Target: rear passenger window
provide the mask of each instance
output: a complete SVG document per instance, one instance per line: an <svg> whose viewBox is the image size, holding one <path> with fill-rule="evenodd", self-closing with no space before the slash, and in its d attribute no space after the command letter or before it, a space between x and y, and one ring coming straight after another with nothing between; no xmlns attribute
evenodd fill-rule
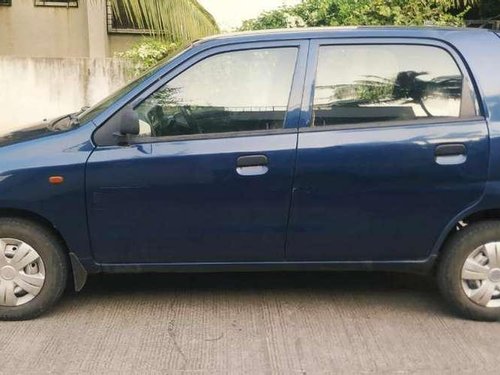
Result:
<svg viewBox="0 0 500 375"><path fill-rule="evenodd" d="M320 48L314 94L314 126L410 120L426 118L455 118L475 115L476 107L469 86L451 55L441 48L428 46L410 45L340 45L338 46L324 46Z"/></svg>

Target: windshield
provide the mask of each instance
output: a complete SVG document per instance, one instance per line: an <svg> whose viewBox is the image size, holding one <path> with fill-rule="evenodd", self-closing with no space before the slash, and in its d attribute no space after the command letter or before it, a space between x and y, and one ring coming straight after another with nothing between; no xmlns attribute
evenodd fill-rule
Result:
<svg viewBox="0 0 500 375"><path fill-rule="evenodd" d="M184 44L183 46L178 48L176 52L181 51L180 53L175 53L173 57L168 57L161 61L156 65L147 71L142 75L136 79L96 104L91 107L87 108L83 112L79 114L77 119L78 123L82 124L91 120L100 113L109 107L119 98L137 86L156 73L160 69L168 62L174 59L178 56L183 53L186 47Z"/></svg>

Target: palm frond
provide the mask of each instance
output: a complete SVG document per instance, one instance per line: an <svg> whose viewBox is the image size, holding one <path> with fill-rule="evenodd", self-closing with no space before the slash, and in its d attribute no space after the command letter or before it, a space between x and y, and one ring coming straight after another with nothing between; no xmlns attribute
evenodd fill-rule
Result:
<svg viewBox="0 0 500 375"><path fill-rule="evenodd" d="M195 0L110 0L111 6L115 14L119 16L125 14L128 19L133 20L137 27L142 29L149 30L152 35L173 41L191 41L209 35L217 33L219 29L212 15Z"/></svg>
<svg viewBox="0 0 500 375"><path fill-rule="evenodd" d="M451 5L456 8L458 8L462 9L467 7L471 7L476 5L480 3L480 0L445 0L445 2L452 3Z"/></svg>

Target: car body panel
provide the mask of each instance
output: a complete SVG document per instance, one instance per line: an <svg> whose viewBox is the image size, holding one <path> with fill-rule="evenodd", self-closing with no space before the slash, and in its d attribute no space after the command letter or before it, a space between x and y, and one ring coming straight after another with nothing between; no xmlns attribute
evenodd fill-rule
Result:
<svg viewBox="0 0 500 375"><path fill-rule="evenodd" d="M89 272L106 271L140 271L280 269L378 269L425 270L432 264L443 242L459 220L479 211L500 208L500 75L496 74L500 57L500 39L491 31L449 28L353 28L327 28L226 35L199 41L154 72L80 128L42 138L23 141L0 148L0 212L29 212L44 218L56 227L72 252L78 256ZM127 160L147 164L146 168L153 168L157 153L167 153L176 150L199 157L205 152L213 155L216 148L228 151L217 156L217 160L228 165L234 158L235 145L245 138L235 138L227 144L225 139L200 140L205 146L197 146L178 143L146 145L116 149L104 156L103 150L94 150L91 134L128 103L136 100L173 76L181 64L189 64L192 60L215 49L222 50L258 43L273 43L277 46L288 43L308 43L312 40L339 39L345 42L355 39L373 40L377 38L399 39L402 43L410 39L442 43L454 50L471 76L488 127L485 134L484 122L476 120L431 126L415 126L369 130L345 130L341 134L304 131L301 148L313 158L304 164L299 160L296 184L300 188L304 187L300 171L308 163L317 159L318 145L324 145L327 152L351 164L349 154L360 147L369 146L362 152L365 158L371 157L372 147L384 145L384 136L396 141L384 154L377 153L369 164L360 167L356 175L372 178L368 165L382 164L397 156L398 147L405 144L416 158L425 158L429 163L431 148L438 141L430 139L434 136L441 140L468 140L475 170L466 172L464 188L456 190L449 202L456 203L460 197L464 199L461 210L455 207L440 218L423 224L434 225L433 232L425 241L409 236L416 242L401 252L401 257L389 257L380 248L370 260L359 261L359 257L341 260L318 260L275 260L279 252L273 249L273 261L268 258L218 261L208 264L203 258L185 264L172 258L165 263L158 259L121 263L119 255L113 254L115 262L104 263L102 255L92 253L94 233L87 228L86 199L94 199L93 193L85 194L86 162L93 151L93 168L117 160L122 172L128 169ZM311 115L310 107L302 99L302 88L296 85L292 91L286 127L308 128ZM408 177L408 181L399 185L403 194L426 192L425 185L415 186L416 176L398 167L399 178ZM443 195L450 188L433 165L427 175ZM238 146L250 151L260 150L266 140L255 137ZM54 174L64 174L66 183L56 186L47 185L47 177ZM341 184L353 183L346 165L338 168ZM270 136L288 144L296 134L288 133ZM120 180L113 186L133 187L126 175L118 175ZM447 178L456 181L465 170L456 169L447 173ZM314 55L300 61L301 70L305 71L306 65L313 63ZM408 222L408 226L421 224L425 219L421 212L414 221ZM379 209L384 206L375 200L380 197L373 191L368 193ZM359 191L367 191L367 187L357 181L352 186ZM387 233L396 233L401 241L403 232L393 227ZM485 162L488 169L488 180L483 187ZM285 152L279 157L288 160L294 152ZM348 147L334 149L341 141L345 141ZM100 170L92 185L106 173ZM257 224L250 230L261 231L264 226ZM396 210L401 214L403 209L390 206L388 212ZM385 191L392 191L384 180L378 187L385 185ZM123 201L115 203L125 213ZM298 223L292 213L291 228ZM202 176L199 181L206 186L208 180ZM184 174L194 182L192 175L186 170ZM289 234L288 243L294 243L293 235ZM134 183L140 180L142 174L138 172ZM371 230L365 226L362 231L366 233ZM489 161L485 159L485 153L489 153ZM335 199L324 198L335 204ZM249 247L243 252L249 256ZM422 171L414 166L413 172Z"/></svg>
<svg viewBox="0 0 500 375"><path fill-rule="evenodd" d="M87 196L90 228L94 253L97 261L104 263L119 263L142 262L147 263L227 261L258 261L283 260L297 133L285 134L219 139L169 142L97 149L89 160L87 168ZM258 176L240 176L236 170L236 161L239 156L265 153L269 160L268 173Z"/></svg>
<svg viewBox="0 0 500 375"><path fill-rule="evenodd" d="M488 177L483 195L477 203L457 215L443 230L432 250L432 254L437 255L447 236L458 221L479 212L498 209L500 200L500 79L498 63L500 59L500 39L495 37L495 33L482 30L485 32L453 34L447 37L445 41L455 48L467 67L477 91L482 111L487 121L489 134L489 158Z"/></svg>
<svg viewBox="0 0 500 375"><path fill-rule="evenodd" d="M97 269L93 265L93 258L91 254L85 207L84 181L85 177L85 164L94 147L90 141L90 137L94 129L94 125L90 123L70 131L58 133L44 134L43 138L35 139L1 148L0 165L0 212L34 214L45 219L53 225L64 239L69 249L77 254L89 269ZM56 185L50 184L48 180L50 176L64 176L64 183Z"/></svg>
<svg viewBox="0 0 500 375"><path fill-rule="evenodd" d="M442 230L452 218L481 198L487 176L488 156L488 133L484 120L472 121L341 130L336 129L300 132L292 209L287 247L287 260L325 260L352 261L409 260L426 259ZM451 143L465 144L467 148L467 159L462 165L438 165L434 156L436 145Z"/></svg>

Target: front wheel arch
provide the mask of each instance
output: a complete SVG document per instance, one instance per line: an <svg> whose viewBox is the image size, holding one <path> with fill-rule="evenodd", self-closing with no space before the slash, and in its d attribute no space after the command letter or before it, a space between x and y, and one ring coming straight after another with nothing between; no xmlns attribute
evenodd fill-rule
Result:
<svg viewBox="0 0 500 375"><path fill-rule="evenodd" d="M0 320L23 320L35 318L51 308L59 300L67 286L67 282L70 270L64 246L52 232L30 220L17 217L1 217L0 222L0 236L2 240L2 252L0 260L3 267L0 281L2 302L0 306Z"/></svg>
<svg viewBox="0 0 500 375"><path fill-rule="evenodd" d="M86 282L88 273L87 271L80 261L77 255L71 252L64 238L53 223L46 218L36 213L27 210L7 208L0 208L0 218L9 218L25 220L42 227L46 230L50 231L57 239L61 243L62 247L65 251L70 270L70 274L68 280L71 280L72 284L71 286L74 290L79 291L83 288Z"/></svg>

